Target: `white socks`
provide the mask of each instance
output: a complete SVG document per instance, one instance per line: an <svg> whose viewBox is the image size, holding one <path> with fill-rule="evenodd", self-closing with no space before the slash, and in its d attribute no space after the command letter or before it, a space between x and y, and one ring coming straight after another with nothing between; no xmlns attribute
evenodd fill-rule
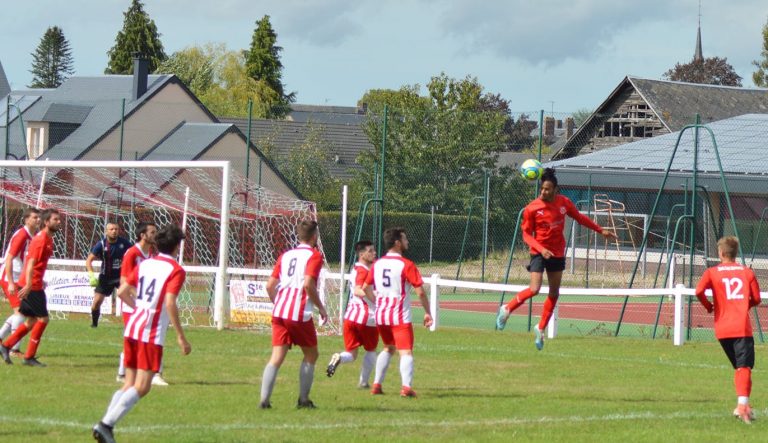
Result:
<svg viewBox="0 0 768 443"><path fill-rule="evenodd" d="M299 400L304 402L309 400L309 393L311 389L313 382L315 365L302 361L300 368L299 375L300 387Z"/></svg>
<svg viewBox="0 0 768 443"><path fill-rule="evenodd" d="M413 378L414 366L414 359L412 355L400 355L400 370L402 382L402 386L411 387Z"/></svg>
<svg viewBox="0 0 768 443"><path fill-rule="evenodd" d="M749 397L745 396L738 396L738 397L737 401L739 405L748 405L749 403Z"/></svg>
<svg viewBox="0 0 768 443"><path fill-rule="evenodd" d="M340 353L340 362L343 363L348 363L353 362L355 358L354 357L350 352L345 351Z"/></svg>
<svg viewBox="0 0 768 443"><path fill-rule="evenodd" d="M133 387L131 387L125 391L116 400L117 392L113 397L111 404L115 406L111 406L101 421L106 425L112 427L124 417L135 405L139 401L140 397L137 390Z"/></svg>
<svg viewBox="0 0 768 443"><path fill-rule="evenodd" d="M122 351L120 354L118 376L123 377L125 376L124 354Z"/></svg>
<svg viewBox="0 0 768 443"><path fill-rule="evenodd" d="M376 368L374 380L374 384L382 384L385 377L390 362L391 354L385 350L380 352L376 360Z"/></svg>
<svg viewBox="0 0 768 443"><path fill-rule="evenodd" d="M376 363L377 356L375 351L367 351L364 356L361 369L359 384L368 384L369 379L372 371Z"/></svg>
<svg viewBox="0 0 768 443"><path fill-rule="evenodd" d="M270 362L265 367L262 378L261 397L261 402L269 402L271 397L275 382L276 378L279 368L274 366Z"/></svg>

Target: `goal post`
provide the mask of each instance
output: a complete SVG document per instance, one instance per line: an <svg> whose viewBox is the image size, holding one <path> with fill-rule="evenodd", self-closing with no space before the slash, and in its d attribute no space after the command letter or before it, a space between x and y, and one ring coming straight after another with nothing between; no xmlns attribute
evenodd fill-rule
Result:
<svg viewBox="0 0 768 443"><path fill-rule="evenodd" d="M187 282L178 299L183 324L211 326L221 329L230 326L268 329L270 324L264 318L264 282L280 253L296 244L295 226L303 219L317 219L314 203L288 197L256 185L237 173L227 161L9 161L0 161L0 195L3 207L0 231L5 242L21 224L21 213L27 207L54 208L62 213L62 228L54 238L54 260L49 268L54 273L84 273L83 263L93 245L102 237L106 222L116 222L122 227L122 235L131 240L138 222L153 222L159 227L171 223L185 226L185 240L179 258L187 273ZM230 285L230 281L259 281L257 294L241 294L239 312L233 313L230 303L236 297ZM338 283L333 279L326 279L328 294L335 294ZM341 327L335 320L322 332L338 333ZM335 297L328 297L330 312L339 313ZM84 294L93 292L86 282L80 290ZM249 310L254 306L261 306L261 312ZM59 274L60 279L69 278L70 274ZM78 303L85 303L80 295Z"/></svg>

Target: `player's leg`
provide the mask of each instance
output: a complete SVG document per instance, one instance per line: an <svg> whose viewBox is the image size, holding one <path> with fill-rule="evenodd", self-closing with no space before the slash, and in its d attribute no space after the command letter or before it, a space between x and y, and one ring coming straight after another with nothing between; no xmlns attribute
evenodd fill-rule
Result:
<svg viewBox="0 0 768 443"><path fill-rule="evenodd" d="M10 357L10 350L15 345L34 328L38 317L47 317L48 313L46 305L45 293L42 291L31 291L21 302L20 307L20 311L25 317L25 321L19 326L17 330L8 337L0 346L0 355L7 364L12 364Z"/></svg>
<svg viewBox="0 0 768 443"><path fill-rule="evenodd" d="M362 388L369 388L369 383L370 375L375 365L377 356L376 353L376 349L378 345L378 332L375 326L363 326L362 339L362 345L365 352L362 363L359 382L358 386Z"/></svg>
<svg viewBox="0 0 768 443"><path fill-rule="evenodd" d="M313 346L301 346L304 357L299 369L299 396L297 404L297 408L303 408L314 409L315 407L314 403L310 400L309 395L313 382L315 365L319 356L317 345Z"/></svg>
<svg viewBox="0 0 768 443"><path fill-rule="evenodd" d="M371 392L374 395L383 394L382 386L390 363L391 357L396 351L395 342L392 330L392 326L386 325L378 325L378 331L385 346L383 350L378 355L376 360L374 382Z"/></svg>
<svg viewBox="0 0 768 443"><path fill-rule="evenodd" d="M411 323L403 325L399 325L393 328L393 331L397 349L400 355L401 392L400 393L401 397L416 397L416 393L412 388L414 369L413 346L414 338L413 331L413 327Z"/></svg>
<svg viewBox="0 0 768 443"><path fill-rule="evenodd" d="M119 365L116 380L121 383L125 382L126 378L125 352L125 351L120 353L119 361ZM124 327L127 326L128 322L130 318L131 314L123 312L122 316Z"/></svg>
<svg viewBox="0 0 768 443"><path fill-rule="evenodd" d="M357 354L357 349L360 345L360 343L355 323L348 320L344 320L343 327L343 335L345 347L345 351L332 354L331 358L327 366L326 373L328 377L332 377L340 364L354 361Z"/></svg>
<svg viewBox="0 0 768 443"><path fill-rule="evenodd" d="M35 366L43 367L47 366L37 360L36 355L42 336L48 324L49 320L48 316L38 318L31 330L30 338L27 350L24 357L23 364L29 366Z"/></svg>
<svg viewBox="0 0 768 443"><path fill-rule="evenodd" d="M535 341L535 345L538 350L543 349L544 343L544 331L550 320L559 297L560 286L562 279L562 270L547 270L547 277L549 289L549 292L544 304L540 321L534 331L536 335Z"/></svg>
<svg viewBox="0 0 768 443"><path fill-rule="evenodd" d="M733 359L732 360L735 371L734 374L734 381L737 397L737 406L733 414L746 423L751 423L754 417L750 403L751 387L752 389L751 371L754 365L754 341L753 337L740 337L728 341L732 350Z"/></svg>
<svg viewBox="0 0 768 443"><path fill-rule="evenodd" d="M99 280L99 284L95 290L94 295L93 302L91 308L91 314L92 320L91 327L96 329L100 316L100 312L101 306L105 298L104 292L102 288L102 281L100 276Z"/></svg>
<svg viewBox="0 0 768 443"><path fill-rule="evenodd" d="M497 317L497 330L503 330L510 315L515 310L526 301L539 293L542 284L544 267L543 263L543 259L540 255L532 256L531 263L528 267L530 274L530 280L529 287L521 291L506 304L500 307Z"/></svg>
<svg viewBox="0 0 768 443"><path fill-rule="evenodd" d="M264 409L271 408L270 400L278 372L289 350L292 343L283 319L272 316L272 354L263 372L262 379L260 404L260 408Z"/></svg>

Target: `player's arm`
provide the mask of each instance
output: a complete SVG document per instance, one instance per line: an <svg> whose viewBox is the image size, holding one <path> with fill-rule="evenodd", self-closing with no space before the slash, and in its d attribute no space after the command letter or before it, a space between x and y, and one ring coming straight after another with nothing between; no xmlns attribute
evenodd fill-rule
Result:
<svg viewBox="0 0 768 443"><path fill-rule="evenodd" d="M406 279L413 287L416 293L419 298L425 314L423 323L425 327L429 327L433 324L433 320L430 309L430 304L423 287L424 282L418 269L415 264L409 263L404 270Z"/></svg>
<svg viewBox="0 0 768 443"><path fill-rule="evenodd" d="M137 308L135 302L136 292L136 287L129 283L125 277L121 277L121 283L118 289L117 294L119 298L123 301L123 303L133 309Z"/></svg>
<svg viewBox="0 0 768 443"><path fill-rule="evenodd" d="M699 301L704 306L708 313L712 313L713 309L713 305L707 298L705 293L707 289L712 289L708 269L702 276L702 277L697 285L695 294Z"/></svg>
<svg viewBox="0 0 768 443"><path fill-rule="evenodd" d="M370 300L374 303L376 302L375 295L373 291L374 277L374 267L371 267L364 280L361 285L361 288L363 292L365 297Z"/></svg>
<svg viewBox="0 0 768 443"><path fill-rule="evenodd" d="M321 318L321 322L324 323L327 321L327 313L325 308L319 296L317 289L317 282L316 278L310 275L305 275L303 287L309 299L318 309Z"/></svg>
<svg viewBox="0 0 768 443"><path fill-rule="evenodd" d="M168 293L165 302L170 321L176 333L179 346L183 355L187 355L192 351L191 345L187 340L180 322L178 311L177 302L176 304L178 294L172 293Z"/></svg>
<svg viewBox="0 0 768 443"><path fill-rule="evenodd" d="M12 271L13 264L13 260L14 256L10 249L5 258L5 279L8 283L7 287L10 295L16 291L15 283L13 279L13 269Z"/></svg>
<svg viewBox="0 0 768 443"><path fill-rule="evenodd" d="M751 273L750 286L750 307L758 306L761 302L760 290L759 285L754 273Z"/></svg>
<svg viewBox="0 0 768 443"><path fill-rule="evenodd" d="M26 267L22 270L25 274L25 286L18 290L18 295L20 299L25 299L29 294L31 290L32 282L32 277L34 266L37 261L36 258L28 255L26 262Z"/></svg>
<svg viewBox="0 0 768 443"><path fill-rule="evenodd" d="M433 319L430 312L430 304L425 291L424 292L423 286L419 286L414 288L414 290L418 296L420 300L422 306L425 313L423 323L425 327L430 327L433 323Z"/></svg>
<svg viewBox="0 0 768 443"><path fill-rule="evenodd" d="M266 290L271 302L274 303L276 298L277 293L277 289L279 281L276 277L270 277L267 282L266 286Z"/></svg>
<svg viewBox="0 0 768 443"><path fill-rule="evenodd" d="M368 272L364 272L361 270L356 271L356 278L354 283L353 294L354 295L360 298L368 298L371 302L375 302L372 291L370 292L370 296L366 293L363 287L367 278Z"/></svg>
<svg viewBox="0 0 768 443"><path fill-rule="evenodd" d="M606 228L601 227L588 217L580 212L570 200L567 200L565 204L567 214L581 225L593 230L601 235L606 239L618 239L614 232Z"/></svg>
<svg viewBox="0 0 768 443"><path fill-rule="evenodd" d="M88 273L90 286L94 287L98 285L98 277L95 275L93 267L93 262L97 257L92 250L89 254L86 259L86 264L85 262L86 269Z"/></svg>

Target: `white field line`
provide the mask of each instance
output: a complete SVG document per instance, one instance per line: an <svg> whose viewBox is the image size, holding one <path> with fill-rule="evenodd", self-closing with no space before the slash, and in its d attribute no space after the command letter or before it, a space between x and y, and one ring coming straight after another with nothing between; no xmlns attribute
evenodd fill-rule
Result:
<svg viewBox="0 0 768 443"><path fill-rule="evenodd" d="M422 427L457 428L499 426L539 425L544 424L631 421L641 420L670 421L685 419L707 419L730 418L730 409L716 413L685 411L671 413L637 412L618 414L554 417L509 418L469 420L400 420L377 423L372 422L358 423L349 421L329 423L296 422L275 424L264 423L198 424L161 424L142 426L119 426L115 429L117 434L144 434L160 432L173 432L199 430L220 432L238 430L297 430L318 431L340 429L360 429L406 427ZM83 429L85 434L96 423L86 423L41 417L0 415L0 423L21 423L45 426ZM768 414L768 409L756 410L759 418Z"/></svg>

